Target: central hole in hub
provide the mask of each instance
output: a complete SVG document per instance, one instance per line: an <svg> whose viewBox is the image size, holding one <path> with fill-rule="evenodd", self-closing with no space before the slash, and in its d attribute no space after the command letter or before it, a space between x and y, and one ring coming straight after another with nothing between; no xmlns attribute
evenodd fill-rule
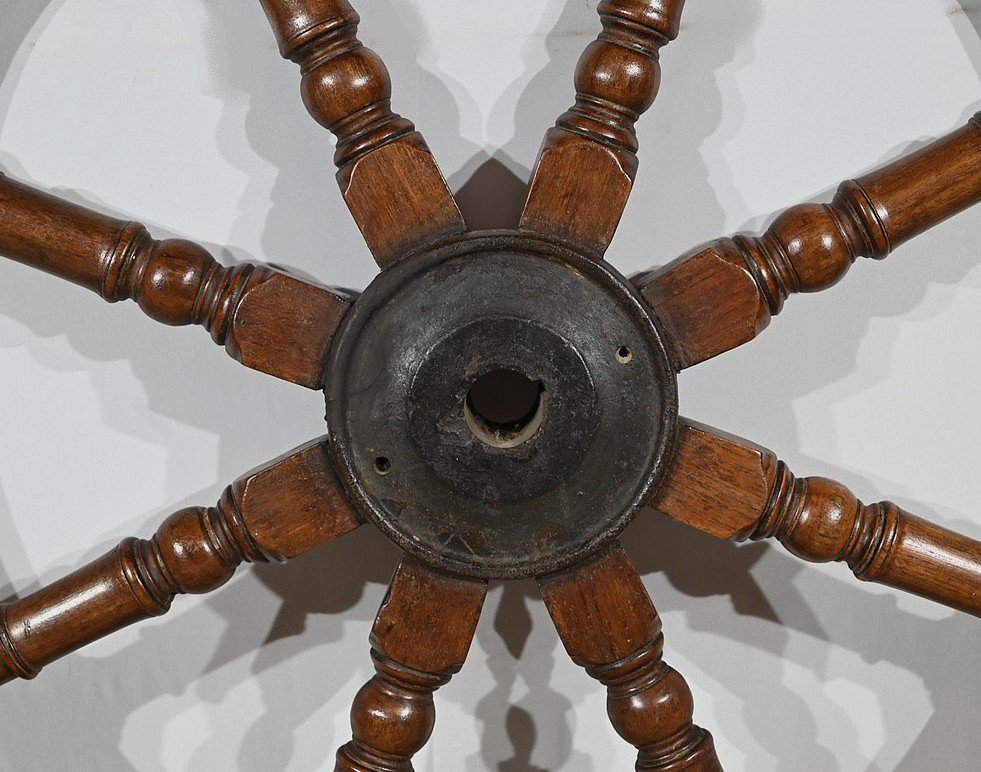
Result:
<svg viewBox="0 0 981 772"><path fill-rule="evenodd" d="M542 381L531 379L519 371L508 369L498 369L483 375L474 382L467 395L464 406L465 417L470 430L480 440L491 447L504 448L515 447L531 438L541 425L544 413L545 390Z"/></svg>

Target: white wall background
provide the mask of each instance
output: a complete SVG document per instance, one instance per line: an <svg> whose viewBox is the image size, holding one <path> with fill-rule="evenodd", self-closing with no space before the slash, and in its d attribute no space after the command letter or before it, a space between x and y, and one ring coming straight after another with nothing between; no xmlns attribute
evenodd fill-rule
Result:
<svg viewBox="0 0 981 772"><path fill-rule="evenodd" d="M266 259L342 286L364 287L375 271L332 181L331 138L308 118L299 103L295 67L279 59L258 4L233 0L0 0L0 166L10 174L110 213L143 219L159 237L178 235L204 242L224 261ZM609 258L627 274L664 262L697 242L742 228L758 229L784 206L829 193L838 182L962 124L981 104L981 6L974 0L689 0L682 37L663 52L663 93L640 125L642 173ZM322 398L238 367L201 330L158 327L130 304L110 306L80 289L4 260L0 275L0 598L29 591L108 549L126 534L149 535L165 514L188 504L211 504L234 476L322 432ZM719 543L648 514L624 538L664 618L668 658L693 684L698 722L712 730L727 770L975 770L981 753L981 670L978 621L852 578L844 567L804 565L776 547ZM170 616L132 628L0 691L0 770L312 770L328 768L334 749L348 738L347 705L370 671L365 637L397 555L380 536L366 529L290 566L249 569L212 597L178 600ZM978 493L981 351L981 209L936 228L882 264L861 261L843 284L819 296L795 297L759 341L681 376L682 412L778 450L798 473L837 476L868 501L890 496L901 505L981 539ZM416 119L476 225L512 217L545 127L570 103L573 62L598 27L592 1L361 0L362 38L384 56L394 75L397 109ZM568 662L530 582L493 588L467 668L439 694L437 733L417 759L418 770L627 770L634 757L605 723L603 690Z"/></svg>

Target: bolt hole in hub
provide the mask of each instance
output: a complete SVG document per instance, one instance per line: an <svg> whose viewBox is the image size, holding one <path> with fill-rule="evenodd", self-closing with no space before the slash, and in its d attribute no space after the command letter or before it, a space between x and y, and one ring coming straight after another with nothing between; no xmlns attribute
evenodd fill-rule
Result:
<svg viewBox="0 0 981 772"><path fill-rule="evenodd" d="M325 390L331 454L348 493L363 515L406 551L428 563L459 574L497 579L536 576L565 567L608 544L627 524L663 476L678 416L675 375L655 322L632 285L609 265L539 238L508 232L469 234L398 261L379 275L348 313L332 347Z"/></svg>
<svg viewBox="0 0 981 772"><path fill-rule="evenodd" d="M541 380L533 379L516 370L498 369L479 377L470 388L464 403L464 412L467 425L476 437L488 446L500 448L514 448L530 439L538 431L544 418L546 397L544 385Z"/></svg>

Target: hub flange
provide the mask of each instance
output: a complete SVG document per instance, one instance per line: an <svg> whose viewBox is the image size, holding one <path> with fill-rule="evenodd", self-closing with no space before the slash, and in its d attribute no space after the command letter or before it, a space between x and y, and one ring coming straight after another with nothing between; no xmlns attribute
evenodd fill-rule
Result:
<svg viewBox="0 0 981 772"><path fill-rule="evenodd" d="M332 350L326 393L332 452L347 489L362 512L405 550L432 564L463 575L508 578L538 575L566 566L606 543L624 528L663 473L677 417L677 382L658 329L630 284L609 266L548 242L510 232L474 234L404 260L379 275L349 312ZM530 391L528 404L512 417L493 415L472 397L481 380L507 411L509 382L498 374L511 374Z"/></svg>

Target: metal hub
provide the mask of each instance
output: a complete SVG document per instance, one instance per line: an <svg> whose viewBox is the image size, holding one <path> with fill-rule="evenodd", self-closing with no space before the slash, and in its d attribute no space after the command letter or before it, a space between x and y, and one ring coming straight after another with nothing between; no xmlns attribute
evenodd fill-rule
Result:
<svg viewBox="0 0 981 772"><path fill-rule="evenodd" d="M630 284L609 266L547 242L506 231L469 236L403 261L378 276L348 314L332 350L326 392L332 451L348 490L364 515L406 550L428 562L465 575L508 578L537 575L563 567L596 550L622 530L661 475L677 417L677 382L659 333Z"/></svg>

